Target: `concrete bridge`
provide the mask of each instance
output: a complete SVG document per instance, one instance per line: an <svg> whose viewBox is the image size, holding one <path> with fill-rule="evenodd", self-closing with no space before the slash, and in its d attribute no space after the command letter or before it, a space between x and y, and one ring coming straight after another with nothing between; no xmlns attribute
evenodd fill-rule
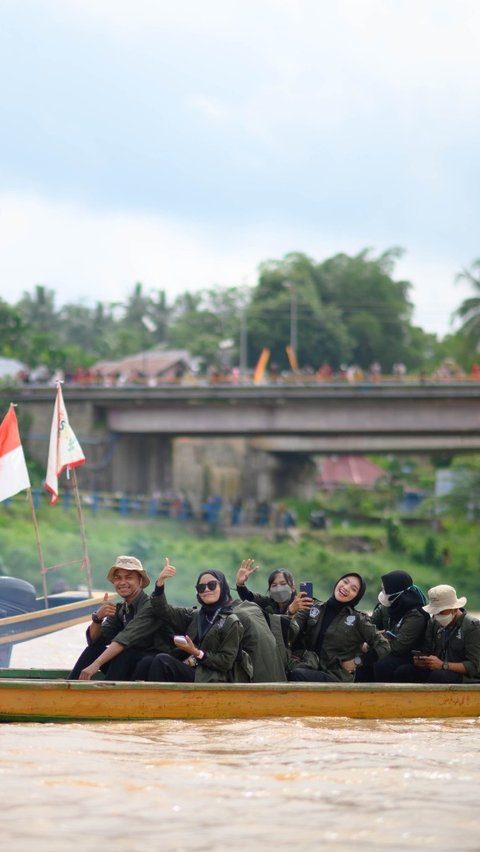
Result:
<svg viewBox="0 0 480 852"><path fill-rule="evenodd" d="M480 451L480 383L409 383L383 384L275 384L260 386L207 385L129 386L113 387L65 385L63 393L71 423L97 475L97 485L124 490L146 491L172 486L172 446L178 438L214 439L218 447L220 439L244 439L251 451L301 458L314 454L388 452L428 453ZM22 436L34 458L45 459L55 394L54 387L23 386L1 396L3 412L11 401L17 402L19 418L25 420Z"/></svg>

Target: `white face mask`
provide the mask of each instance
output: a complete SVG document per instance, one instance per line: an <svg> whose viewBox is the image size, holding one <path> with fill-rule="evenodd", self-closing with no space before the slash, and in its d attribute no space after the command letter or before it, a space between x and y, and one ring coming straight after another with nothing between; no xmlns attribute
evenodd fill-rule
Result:
<svg viewBox="0 0 480 852"><path fill-rule="evenodd" d="M270 596L275 602L280 603L284 603L290 599L292 594L292 589L288 586L279 586L270 588Z"/></svg>
<svg viewBox="0 0 480 852"><path fill-rule="evenodd" d="M434 619L440 626L444 628L448 626L452 621L454 617L453 613L448 614L443 615L439 614L433 615Z"/></svg>
<svg viewBox="0 0 480 852"><path fill-rule="evenodd" d="M389 598L385 593L383 590L379 592L378 596L378 600L381 605L386 607L390 607L391 603Z"/></svg>

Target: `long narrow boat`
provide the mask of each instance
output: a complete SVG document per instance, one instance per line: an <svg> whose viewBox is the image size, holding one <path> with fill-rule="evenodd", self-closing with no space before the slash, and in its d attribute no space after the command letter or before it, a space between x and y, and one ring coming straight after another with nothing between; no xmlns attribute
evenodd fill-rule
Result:
<svg viewBox="0 0 480 852"><path fill-rule="evenodd" d="M425 686L410 684L309 684L305 683L251 684L174 684L161 683L92 681L66 681L66 672L55 670L48 671L3 669L0 673L0 722L62 722L179 719L183 720L294 717L348 717L357 719L478 717L480 713L480 684L471 685Z"/></svg>

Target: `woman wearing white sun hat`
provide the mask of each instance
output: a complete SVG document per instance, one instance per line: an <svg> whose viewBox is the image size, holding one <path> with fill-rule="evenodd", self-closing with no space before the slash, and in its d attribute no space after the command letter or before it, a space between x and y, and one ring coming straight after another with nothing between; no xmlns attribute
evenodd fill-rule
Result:
<svg viewBox="0 0 480 852"><path fill-rule="evenodd" d="M422 645L417 654L412 650L414 663L397 668L395 680L405 682L452 683L480 681L480 621L467 613L464 608L467 601L466 597L458 598L454 587L447 585L438 585L428 591L428 603L423 609L431 616Z"/></svg>

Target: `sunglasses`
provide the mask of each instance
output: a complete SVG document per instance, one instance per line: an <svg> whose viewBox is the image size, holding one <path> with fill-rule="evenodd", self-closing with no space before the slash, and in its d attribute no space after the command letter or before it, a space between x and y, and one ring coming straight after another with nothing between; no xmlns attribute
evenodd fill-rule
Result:
<svg viewBox="0 0 480 852"><path fill-rule="evenodd" d="M196 589L199 594L204 593L207 589L211 591L215 590L220 581L217 580L212 580L205 583L197 583Z"/></svg>

